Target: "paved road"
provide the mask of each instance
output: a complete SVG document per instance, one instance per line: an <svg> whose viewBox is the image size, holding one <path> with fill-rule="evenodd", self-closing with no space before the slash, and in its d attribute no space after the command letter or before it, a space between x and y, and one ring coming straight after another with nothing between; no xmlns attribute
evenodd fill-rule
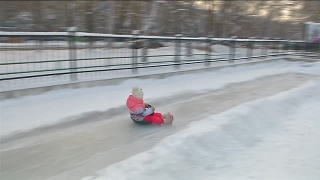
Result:
<svg viewBox="0 0 320 180"><path fill-rule="evenodd" d="M104 168L108 165L125 159L135 154L148 150L155 144L165 137L174 133L186 127L190 122L202 119L210 115L219 113L243 103L273 95L299 86L309 80L320 78L311 75L299 74L281 74L283 75L270 76L251 81L236 84L232 84L222 89L202 94L185 93L177 96L151 102L158 110L164 112L170 110L175 116L175 123L171 126L150 126L144 127L138 126L130 122L127 113L121 113L125 109L122 107L104 112L98 112L84 115L76 121L46 129L41 129L30 132L18 137L10 138L6 139L1 142L1 170L0 179L12 180L15 179L31 180L40 179L48 179L52 180L59 179L78 179L86 176L93 175L96 171Z"/></svg>

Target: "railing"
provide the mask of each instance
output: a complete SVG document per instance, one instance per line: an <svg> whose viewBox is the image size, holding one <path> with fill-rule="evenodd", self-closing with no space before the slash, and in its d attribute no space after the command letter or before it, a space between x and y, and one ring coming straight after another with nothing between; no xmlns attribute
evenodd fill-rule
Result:
<svg viewBox="0 0 320 180"><path fill-rule="evenodd" d="M155 36L123 35L71 32L0 32L0 53L1 57L0 62L0 79L1 91L7 91L26 88L78 82L105 79L110 79L120 77L128 77L145 74L173 71L196 69L200 68L232 64L244 61L251 61L255 59L278 58L282 58L288 55L302 55L318 55L313 52L306 52L309 50L319 52L319 45L312 45L311 48L303 41L272 40L268 39L256 39L252 38L248 39L224 38L209 38L205 37L201 38L183 37L179 35L172 37ZM297 44L300 48L296 48Z"/></svg>

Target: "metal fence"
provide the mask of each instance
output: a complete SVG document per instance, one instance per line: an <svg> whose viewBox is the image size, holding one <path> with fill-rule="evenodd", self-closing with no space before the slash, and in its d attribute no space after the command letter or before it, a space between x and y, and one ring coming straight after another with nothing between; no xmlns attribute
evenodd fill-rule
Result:
<svg viewBox="0 0 320 180"><path fill-rule="evenodd" d="M51 85L116 78L121 77L130 77L138 75L184 70L199 69L206 67L212 67L256 60L262 60L268 58L282 58L289 55L304 55L317 56L319 52L319 44L311 44L301 41L276 40L266 39L237 39L236 37L228 38L210 38L206 37L200 38L183 37L179 35L172 37L129 35L119 35L73 32L0 32L0 67L1 71L0 75L1 91L7 91L35 87L39 87Z"/></svg>

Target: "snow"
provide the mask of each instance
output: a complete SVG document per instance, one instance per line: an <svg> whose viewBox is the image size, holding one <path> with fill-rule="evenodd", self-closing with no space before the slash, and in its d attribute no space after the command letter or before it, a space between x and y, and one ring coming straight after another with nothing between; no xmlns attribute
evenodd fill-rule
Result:
<svg viewBox="0 0 320 180"><path fill-rule="evenodd" d="M133 79L127 80L118 85L114 85L97 87L74 89L69 89L57 90L38 95L21 97L20 98L10 99L0 101L1 105L1 137L23 131L27 131L38 127L50 125L65 121L70 118L87 112L98 111L105 111L114 107L123 106L127 97L131 92L132 86L138 86L144 89L145 95L145 100L149 102L158 98L163 98L169 96L174 96L186 91L191 91L194 93L202 93L222 88L231 83L237 83L251 80L269 75L282 74L292 72L308 73L312 74L320 72L320 63L314 63L312 66L307 63L295 63L282 61L270 62L252 65L224 68L219 70L190 74L178 75L162 79Z"/></svg>
<svg viewBox="0 0 320 180"><path fill-rule="evenodd" d="M32 35L44 36L51 35L62 36L66 36L70 33L66 32L8 32L0 31L0 34L4 36L17 36L21 35L25 36Z"/></svg>
<svg viewBox="0 0 320 180"><path fill-rule="evenodd" d="M318 77L313 80L305 82L304 85L266 98L245 103L223 112L189 124L187 128L176 132L162 140L151 149L114 164L109 165L91 176L84 177L83 180L115 179L119 180L132 179L232 179L283 179L297 180L302 179L315 180L320 179L320 154L320 141L318 141L320 124L318 113L320 109L320 82ZM123 106L133 86L142 87L145 93L145 101L150 102L187 93L200 94L223 88L233 83L240 83L267 76L291 73L303 73L320 77L320 62L304 62L272 61L255 64L229 67L213 70L173 76L162 79L128 79L120 84L105 86L85 88L56 90L37 95L27 96L11 99L1 100L1 138L17 133L68 121L87 112L104 111Z"/></svg>
<svg viewBox="0 0 320 180"><path fill-rule="evenodd" d="M260 179L286 179L295 180L304 179L315 180L320 178L319 170L320 166L320 142L317 138L320 134L320 124L318 115L320 104L320 81L313 81L295 89L266 98L240 105L227 111L193 123L188 128L166 138L150 150L131 157L121 162L111 165L103 170L99 171L97 175L83 178L85 180L93 179L97 180L108 179L124 180L129 179L209 179Z"/></svg>

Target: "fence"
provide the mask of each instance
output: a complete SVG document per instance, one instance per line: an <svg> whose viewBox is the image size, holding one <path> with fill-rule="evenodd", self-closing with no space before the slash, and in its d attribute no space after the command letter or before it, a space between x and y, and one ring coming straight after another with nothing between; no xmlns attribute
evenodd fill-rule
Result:
<svg viewBox="0 0 320 180"><path fill-rule="evenodd" d="M131 77L136 75L174 71L196 69L200 69L204 67L220 66L258 59L273 58L282 58L289 55L308 55L313 56L318 54L306 51L310 50L319 52L319 44L311 45L302 41L273 40L269 39L258 39L214 38L205 37L201 38L182 37L180 34L173 37L151 36L139 36L138 34L128 35L119 35L73 32L0 32L0 52L1 56L0 65L1 72L0 75L1 91L7 91L27 88L96 80L117 78L118 77Z"/></svg>

